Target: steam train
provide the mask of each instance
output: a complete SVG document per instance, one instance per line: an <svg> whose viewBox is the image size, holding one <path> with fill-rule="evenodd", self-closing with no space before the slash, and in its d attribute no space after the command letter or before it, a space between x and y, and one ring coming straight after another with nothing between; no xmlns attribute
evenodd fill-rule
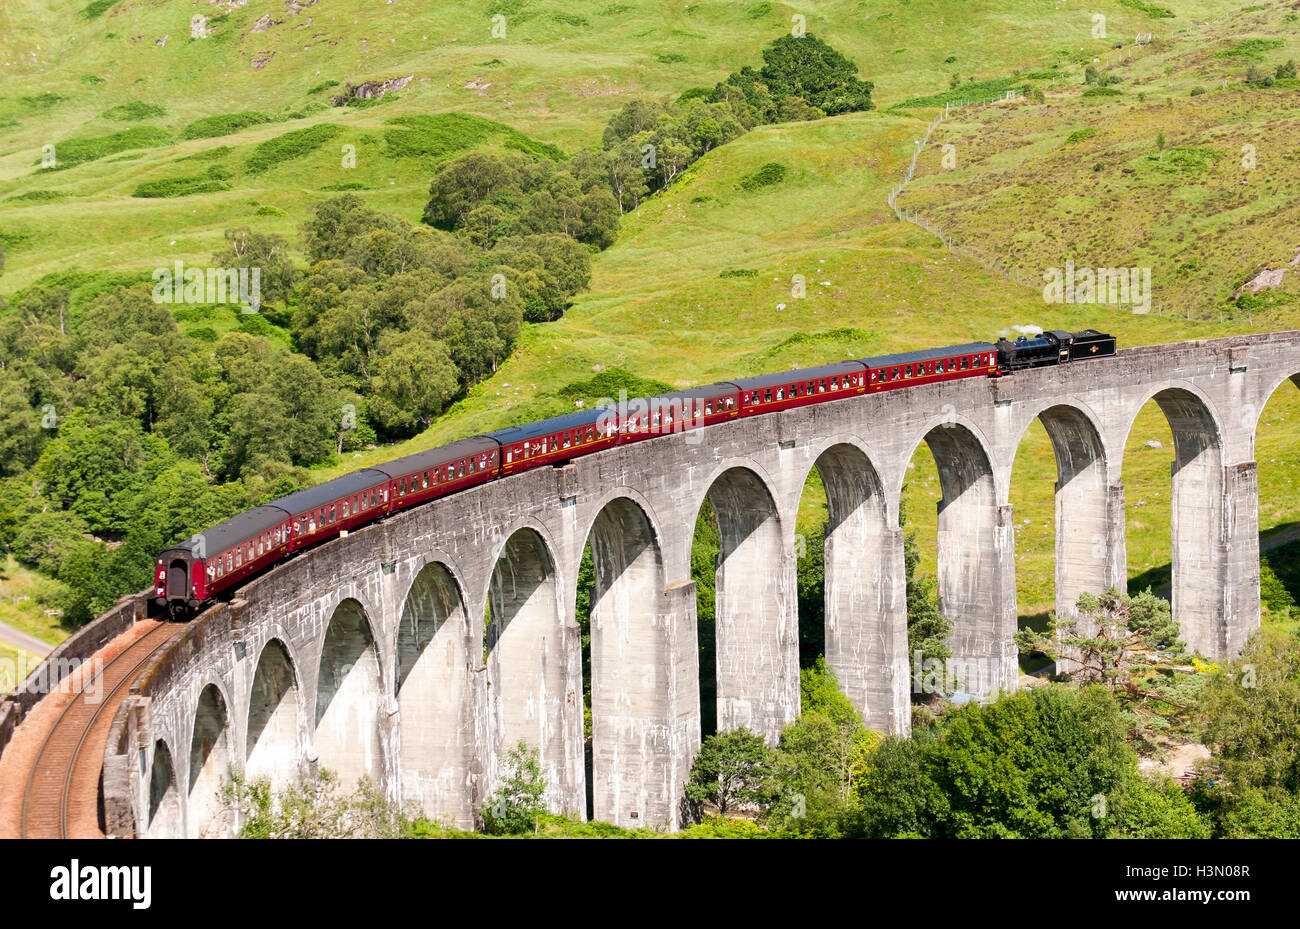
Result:
<svg viewBox="0 0 1300 929"><path fill-rule="evenodd" d="M556 465L615 446L752 416L864 394L972 377L998 377L1029 368L1072 363L1116 353L1116 338L1092 329L1075 333L1056 331L994 343L978 342L853 360L723 382L566 414L537 422L508 427L369 467L266 503L235 516L160 553L156 558L153 606L182 619L261 572L298 552L384 517L468 488L541 466Z"/></svg>

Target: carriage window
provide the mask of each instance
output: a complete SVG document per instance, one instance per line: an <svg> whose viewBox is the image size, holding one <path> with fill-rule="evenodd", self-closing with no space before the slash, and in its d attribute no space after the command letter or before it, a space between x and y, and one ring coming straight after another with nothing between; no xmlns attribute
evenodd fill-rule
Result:
<svg viewBox="0 0 1300 929"><path fill-rule="evenodd" d="M770 388L763 391L763 402L772 402L772 391Z"/></svg>
<svg viewBox="0 0 1300 929"><path fill-rule="evenodd" d="M465 462L461 461L459 465L459 475L457 476L464 477L465 475Z"/></svg>
<svg viewBox="0 0 1300 929"><path fill-rule="evenodd" d="M970 360L969 356L963 356L960 360L960 366L962 370L967 370L970 366Z"/></svg>
<svg viewBox="0 0 1300 929"><path fill-rule="evenodd" d="M341 516L346 519L350 514L350 503L345 501L342 505Z"/></svg>
<svg viewBox="0 0 1300 929"><path fill-rule="evenodd" d="M775 399L779 401L784 399L784 388L778 388L776 392Z"/></svg>
<svg viewBox="0 0 1300 929"><path fill-rule="evenodd" d="M236 551L235 563L236 567L242 566L243 560L243 554L242 548Z"/></svg>

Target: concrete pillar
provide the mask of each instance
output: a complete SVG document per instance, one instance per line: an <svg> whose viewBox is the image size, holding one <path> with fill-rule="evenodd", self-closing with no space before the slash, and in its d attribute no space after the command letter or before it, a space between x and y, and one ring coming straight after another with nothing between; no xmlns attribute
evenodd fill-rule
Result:
<svg viewBox="0 0 1300 929"><path fill-rule="evenodd" d="M1209 657L1222 657L1228 652L1224 585L1227 543L1225 484L1220 438L1212 418L1199 397L1178 388L1161 392L1155 398L1169 422L1174 437L1175 459L1171 467L1171 515L1172 615L1179 624L1182 637L1191 649Z"/></svg>
<svg viewBox="0 0 1300 929"><path fill-rule="evenodd" d="M469 623L457 587L448 569L434 562L423 567L410 588L397 628L396 695L400 723L397 737L398 779L402 803L411 803L432 819L450 822L461 828L473 828L475 812L468 787L474 746L474 716Z"/></svg>
<svg viewBox="0 0 1300 929"><path fill-rule="evenodd" d="M669 585L662 593L662 620L668 644L666 677L671 717L671 724L668 779L671 786L674 811L671 828L678 828L684 820L684 786L702 741L696 587L692 580Z"/></svg>
<svg viewBox="0 0 1300 929"><path fill-rule="evenodd" d="M222 782L230 776L232 754L229 718L224 701L216 687L209 684L200 694L194 720L189 759L187 810L188 834L190 838L230 836L233 824L221 818L222 808L219 795Z"/></svg>
<svg viewBox="0 0 1300 929"><path fill-rule="evenodd" d="M795 580L796 563L792 548L786 545L775 505L763 482L750 470L736 468L721 475L708 492L717 516L721 546L716 583L717 730L721 731L746 727L775 745L781 730L799 714L798 659L798 620Z"/></svg>
<svg viewBox="0 0 1300 929"><path fill-rule="evenodd" d="M910 732L910 709L907 640L906 594L903 561L903 530L889 522L881 485L866 457L859 450L846 446L827 450L816 463L827 493L828 519L825 543L825 658L847 698L859 709L868 728L894 735Z"/></svg>
<svg viewBox="0 0 1300 929"><path fill-rule="evenodd" d="M944 425L925 436L938 468L943 496L938 506L938 591L941 611L955 622L948 642L952 651L950 677L955 677L961 690L981 697L1015 689L1019 673L1014 638L1016 627L1013 524L1011 505L998 503L989 461L975 437L960 425Z"/></svg>
<svg viewBox="0 0 1300 929"><path fill-rule="evenodd" d="M580 630L573 622L566 622L562 611L571 598L561 598L552 558L539 534L530 529L519 530L507 541L493 572L489 592L491 623L487 631L488 700L497 750L488 774L487 795L496 789L501 771L500 760L522 740L538 752L547 785L546 803L553 813L579 813L585 808Z"/></svg>
<svg viewBox="0 0 1300 929"><path fill-rule="evenodd" d="M366 616L357 600L345 599L336 609L328 624L322 645L316 691L313 746L319 768L331 770L338 774L340 786L350 791L360 778L367 777L373 782L377 781L381 766L380 729L380 710L387 702L381 694L378 651Z"/></svg>
<svg viewBox="0 0 1300 929"><path fill-rule="evenodd" d="M1260 595L1260 559L1258 529L1258 478L1256 461L1247 461L1225 468L1223 511L1225 554L1223 593L1224 627L1224 656L1238 655L1251 634L1261 626Z"/></svg>
<svg viewBox="0 0 1300 929"><path fill-rule="evenodd" d="M590 533L595 577L591 616L592 797L594 818L624 826L676 827L680 785L674 783L674 643L662 598L664 590L662 558L649 521L641 509L629 500L614 500L598 516Z"/></svg>

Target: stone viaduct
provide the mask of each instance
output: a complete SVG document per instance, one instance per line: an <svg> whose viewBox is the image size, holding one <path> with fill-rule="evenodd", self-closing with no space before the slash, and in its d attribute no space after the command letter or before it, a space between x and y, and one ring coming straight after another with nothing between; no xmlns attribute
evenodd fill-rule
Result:
<svg viewBox="0 0 1300 929"><path fill-rule="evenodd" d="M1017 686L1016 607L1010 480L1017 445L1035 418L1047 427L1056 455L1056 593L1058 613L1068 614L1080 591L1125 585L1126 571L1122 453L1138 410L1154 398L1173 428L1172 603L1185 639L1205 656L1231 655L1260 623L1255 425L1269 397L1288 377L1300 385L1300 331L1127 349L1110 359L856 397L649 440L484 485L377 524L293 559L198 618L136 685L106 759L105 782L141 835L218 835L232 826L215 815L216 786L232 768L282 784L324 766L350 783L365 773L386 795L465 828L495 785L503 752L521 739L540 750L553 811L586 810L581 634L574 620L576 578L584 546L590 541L596 568L590 640L594 817L627 826L678 827L684 782L701 738L695 591L689 568L694 524L706 496L716 511L721 539L716 604L717 717L719 729L745 725L771 739L799 713L795 514L806 479L815 465L827 489L826 652L842 686L873 728L901 734L909 730L910 661L907 653L900 493L913 452L927 442L940 469L939 588L943 610L960 619L950 641L970 689L984 694Z"/></svg>

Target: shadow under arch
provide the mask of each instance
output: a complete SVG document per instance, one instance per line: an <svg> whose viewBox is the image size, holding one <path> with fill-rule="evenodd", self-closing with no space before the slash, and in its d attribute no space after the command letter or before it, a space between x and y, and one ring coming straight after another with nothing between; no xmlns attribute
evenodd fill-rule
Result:
<svg viewBox="0 0 1300 929"><path fill-rule="evenodd" d="M192 838L212 833L225 835L229 825L222 820L222 806L219 794L223 781L230 776L232 755L227 704L219 688L214 684L207 684L200 693L195 713L189 760L188 808L189 830Z"/></svg>
<svg viewBox="0 0 1300 929"><path fill-rule="evenodd" d="M1112 587L1125 589L1125 549L1122 531L1123 489L1121 484L1110 485L1110 461L1101 432L1090 412L1070 404L1055 404L1040 411L1036 417L1043 427L1052 446L1056 468L1056 481L1054 490L1055 612L1061 618L1076 616L1076 602L1083 592L1101 594Z"/></svg>
<svg viewBox="0 0 1300 929"><path fill-rule="evenodd" d="M941 421L928 429L921 439L931 451L938 473L941 495L937 505L937 571L939 610L954 622L948 640L952 654L944 678L956 681L961 691L980 697L1014 689L1019 674L1015 644L1016 610L1010 508L999 505L990 454L981 438L962 422Z"/></svg>
<svg viewBox="0 0 1300 929"><path fill-rule="evenodd" d="M149 814L146 838L177 838L181 836L181 805L171 753L166 743L160 739L155 743L149 781Z"/></svg>
<svg viewBox="0 0 1300 929"><path fill-rule="evenodd" d="M278 639L272 638L265 645L260 654L249 697L245 771L249 781L263 776L270 781L271 789L277 793L297 781L301 774L302 746L301 721L301 696L296 670L286 646Z"/></svg>
<svg viewBox="0 0 1300 929"><path fill-rule="evenodd" d="M707 498L716 516L719 540L715 585L716 726L719 732L745 727L775 743L782 729L799 714L798 617L795 589L795 563L772 492L755 471L745 466L734 466L719 472L707 489Z"/></svg>
<svg viewBox="0 0 1300 929"><path fill-rule="evenodd" d="M382 698L378 651L369 620L362 605L355 599L345 598L336 607L326 627L321 647L316 689L313 742L319 767L336 771L342 786L349 788L363 777L377 778L380 767L380 742L379 721Z"/></svg>
<svg viewBox="0 0 1300 929"><path fill-rule="evenodd" d="M824 544L824 597L825 657L846 697L862 712L867 727L883 732L903 735L910 730L908 679L906 593L903 583L902 529L890 522L883 483L868 455L853 443L841 442L824 449L814 463L826 493L827 517L825 540L811 539L808 544Z"/></svg>
<svg viewBox="0 0 1300 929"><path fill-rule="evenodd" d="M404 601L397 634L395 694L400 712L399 761L400 796L433 819L450 820L463 828L472 828L474 812L468 786L474 753L474 702L471 682L472 634L459 584L446 564L432 560L420 569Z"/></svg>
<svg viewBox="0 0 1300 929"><path fill-rule="evenodd" d="M501 754L522 741L538 752L547 784L546 802L550 811L559 813L583 809L583 742L580 637L576 624L566 628L560 608L561 602L555 560L540 533L530 526L517 529L506 541L494 565L488 594L489 623L486 632L489 713ZM499 771L489 772L489 785L494 784Z"/></svg>
<svg viewBox="0 0 1300 929"><path fill-rule="evenodd" d="M1222 433L1219 421L1208 400L1197 392L1185 386L1159 387L1137 407L1125 438L1126 448L1139 412L1153 399L1166 419L1173 437L1174 459L1171 468L1171 603L1173 619L1179 624L1181 636L1190 649L1207 656L1221 657L1231 650L1226 593L1229 532L1224 519L1225 482ZM1255 540L1255 553L1235 553L1258 561L1256 529L1248 533ZM1257 569L1254 595L1258 599Z"/></svg>

